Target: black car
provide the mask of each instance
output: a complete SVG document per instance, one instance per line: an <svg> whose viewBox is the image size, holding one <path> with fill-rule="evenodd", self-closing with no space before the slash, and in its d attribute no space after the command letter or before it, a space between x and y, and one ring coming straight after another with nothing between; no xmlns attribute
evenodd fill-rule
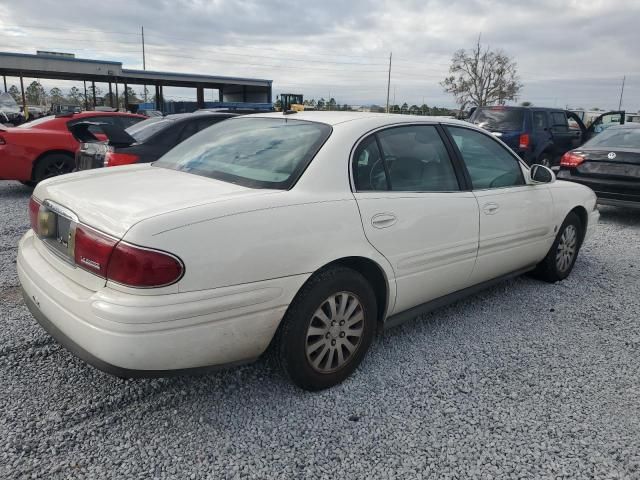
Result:
<svg viewBox="0 0 640 480"><path fill-rule="evenodd" d="M581 145L593 136L604 130L609 126L623 124L625 120L625 112L607 112L594 119L593 123L587 128L579 117L574 112L555 108L532 107L490 106L476 108L469 121L491 132L512 148L529 165L540 164L550 167L557 166L561 157L564 153Z"/></svg>
<svg viewBox="0 0 640 480"><path fill-rule="evenodd" d="M214 124L235 116L233 113L203 112L196 113L176 114L162 117L152 117L124 130L120 128L108 125L100 125L100 129L107 136L107 141L102 141L93 134L96 124L89 122L82 122L75 125L71 128L73 135L82 143L76 154L76 169L81 170L137 163L147 163L155 161L171 149L194 134Z"/></svg>
<svg viewBox="0 0 640 480"><path fill-rule="evenodd" d="M581 147L566 153L562 158L557 178L583 184L595 191L599 204L632 207L640 208L640 123L627 123L619 126L612 126L587 142Z"/></svg>

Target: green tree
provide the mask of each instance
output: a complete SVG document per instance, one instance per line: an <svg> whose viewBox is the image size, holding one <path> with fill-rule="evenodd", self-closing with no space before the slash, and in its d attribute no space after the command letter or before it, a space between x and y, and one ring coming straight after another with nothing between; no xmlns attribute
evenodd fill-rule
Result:
<svg viewBox="0 0 640 480"><path fill-rule="evenodd" d="M41 84L37 81L33 81L27 88L25 92L26 99L28 104L33 105L40 105L45 103L46 99L46 93L44 89Z"/></svg>
<svg viewBox="0 0 640 480"><path fill-rule="evenodd" d="M328 102L328 109L331 110L336 110L336 106L337 104L335 99L334 98L330 98L330 99Z"/></svg>
<svg viewBox="0 0 640 480"><path fill-rule="evenodd" d="M420 110L418 106L416 105L411 105L409 108L409 113L412 115L418 115L420 114Z"/></svg>
<svg viewBox="0 0 640 480"><path fill-rule="evenodd" d="M533 106L533 103L529 101L522 101L520 105L524 107L528 107Z"/></svg>
<svg viewBox="0 0 640 480"><path fill-rule="evenodd" d="M392 105L389 110L391 114L392 113L401 113L401 111L400 106L396 105Z"/></svg>
<svg viewBox="0 0 640 480"><path fill-rule="evenodd" d="M459 105L463 108L468 104L483 106L495 104L503 104L509 100L515 100L522 87L517 72L517 65L514 60L501 50L492 51L488 48L483 48L478 37L477 45L470 51L460 50L454 53L449 70L450 75L443 80L441 84L445 91L452 94Z"/></svg>
<svg viewBox="0 0 640 480"><path fill-rule="evenodd" d="M406 102L401 106L400 113L405 114L407 114L409 109L409 107L407 103Z"/></svg>
<svg viewBox="0 0 640 480"><path fill-rule="evenodd" d="M429 109L428 105L424 104L423 103L420 107L420 114L423 115L429 115L430 110Z"/></svg>
<svg viewBox="0 0 640 480"><path fill-rule="evenodd" d="M321 97L317 102L317 109L319 110L323 110L325 107L325 101L323 97Z"/></svg>
<svg viewBox="0 0 640 480"><path fill-rule="evenodd" d="M9 94L13 97L16 102L17 103L21 104L22 103L22 99L20 90L15 85L11 85L8 91Z"/></svg>
<svg viewBox="0 0 640 480"><path fill-rule="evenodd" d="M64 102L65 100L64 96L60 88L56 87L54 87L50 89L49 95L49 99L52 105L53 104L60 104Z"/></svg>
<svg viewBox="0 0 640 480"><path fill-rule="evenodd" d="M81 105L84 101L84 96L80 89L74 86L70 89L68 97L70 102L75 105Z"/></svg>

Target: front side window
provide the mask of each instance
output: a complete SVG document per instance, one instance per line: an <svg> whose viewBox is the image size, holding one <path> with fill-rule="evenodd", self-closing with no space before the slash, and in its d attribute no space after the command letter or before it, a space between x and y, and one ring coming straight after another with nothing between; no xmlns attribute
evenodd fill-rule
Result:
<svg viewBox="0 0 640 480"><path fill-rule="evenodd" d="M243 117L221 122L197 133L170 151L154 164L154 166L187 172L253 188L289 189L293 185L331 133L331 127L326 124L285 118L259 118Z"/></svg>
<svg viewBox="0 0 640 480"><path fill-rule="evenodd" d="M513 186L524 185L524 177L518 160L502 145L486 134L466 128L448 126L447 128L453 138L456 145L462 156L472 181L473 189L503 188Z"/></svg>

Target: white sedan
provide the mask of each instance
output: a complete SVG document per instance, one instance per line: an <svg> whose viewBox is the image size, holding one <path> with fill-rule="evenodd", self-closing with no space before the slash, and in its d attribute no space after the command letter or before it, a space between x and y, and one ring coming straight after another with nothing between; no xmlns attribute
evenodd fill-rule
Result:
<svg viewBox="0 0 640 480"><path fill-rule="evenodd" d="M29 204L32 228L19 242L18 271L26 303L39 323L64 346L92 365L119 376L149 375L242 363L258 358L270 345L289 378L302 388L316 390L336 385L352 373L364 357L378 328L391 326L528 270L553 283L569 276L581 246L595 228L599 217L594 192L580 184L556 181L552 170L537 165L530 169L497 138L467 123L441 118L338 112L302 112L246 116L227 120L198 133L152 164L101 169L71 174L39 183Z"/></svg>

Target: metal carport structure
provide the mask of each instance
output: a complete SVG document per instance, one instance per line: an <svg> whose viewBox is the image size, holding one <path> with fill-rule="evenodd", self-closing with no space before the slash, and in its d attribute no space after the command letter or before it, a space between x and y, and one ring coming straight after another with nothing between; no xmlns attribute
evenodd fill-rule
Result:
<svg viewBox="0 0 640 480"><path fill-rule="evenodd" d="M85 82L85 108L88 108L86 82L91 82L94 87L96 82L109 84L109 98L113 104L112 84L116 86L116 99L118 95L118 84L124 84L125 104L128 104L127 85L151 85L155 87L156 108L162 110L164 103L163 87L182 87L195 88L197 101L200 108L204 107L204 89L213 89L218 90L220 102L272 103L272 80L157 71L124 69L121 62L76 58L72 55L51 52L31 54L0 52L0 73L4 78L4 90L7 90L6 77L19 77L21 86L23 105L26 105L23 78L54 79ZM95 88L93 88L93 104L95 105Z"/></svg>

